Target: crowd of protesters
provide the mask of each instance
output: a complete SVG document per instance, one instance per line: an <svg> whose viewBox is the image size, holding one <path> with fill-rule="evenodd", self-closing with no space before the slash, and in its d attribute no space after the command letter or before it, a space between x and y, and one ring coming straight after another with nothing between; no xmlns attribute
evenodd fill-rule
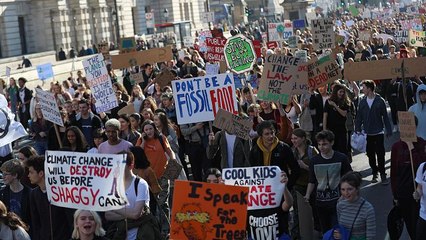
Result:
<svg viewBox="0 0 426 240"><path fill-rule="evenodd" d="M364 132L367 136L366 157L371 168L371 183L391 184L395 204L401 207L410 239L426 239L426 183L424 162L426 158L426 88L424 75L409 79L369 80L353 82L342 79L300 95L293 95L286 104L258 100L256 94L262 74L264 58L272 54L285 54L293 57L294 51L284 41L282 46L272 49L262 46L262 56L248 76L240 75L239 79L246 79L236 93L239 103L239 115L254 122L247 141L223 130L211 128L208 122L179 125L171 86L162 87L155 81L156 75L167 67L174 75L176 80L204 76L207 61L196 46L182 49L185 56L180 59L175 48L175 59L167 62L147 64L122 70L122 81L109 69L118 106L106 112L97 112L89 84L81 71L60 82L52 82L48 90L55 95L64 125L56 132L52 123L44 119L35 91L26 88L26 78L11 79L4 89L11 110L30 134L35 144L19 149L14 156L11 143L4 145L0 150L1 170L6 187L0 191L0 239L124 239L157 239L155 233L160 231L163 238L169 235L173 188L173 182L163 176L167 163L174 161L183 166L184 171L179 178L214 183L222 183L220 171L227 168L258 166L278 166L285 172L283 181L286 185L280 216L280 234L289 236L293 239L314 239L313 233L320 237L338 223L350 232L352 239L376 239L376 224L374 206L360 195L362 176L351 168L353 150L350 143L352 134ZM66 209L49 204L46 193L44 154L48 150L117 154L127 152L124 182L129 203L125 208L100 214L91 211ZM354 20L354 25L336 27L336 33L343 29L351 35L334 51L343 62L354 61L383 61L387 59L416 58L421 52L419 48L409 47L407 43L389 39L385 42L376 36L381 33L392 34L401 28L399 21L409 19L407 15L400 14L389 20L376 20L340 15L338 20ZM397 111L412 111L416 118L418 140L411 151L405 142L399 141L392 146L390 178L386 173L384 139L398 132ZM293 33L299 35L298 49L308 51L308 60L318 58L327 51L313 49L312 33L307 29L298 29ZM239 25L231 34L241 33L252 39L263 39L258 27ZM148 212L160 222L158 229L148 224L141 224L140 217ZM372 35L369 41L359 40L359 31L369 29ZM142 72L143 82L135 83L130 80L130 73ZM129 103L134 106L134 113L119 114ZM307 218L299 218L298 214L302 208L311 215ZM335 239L342 239L343 233L337 229L332 233ZM309 234L301 230L305 226L313 226ZM418 172L413 180L412 168ZM388 118L387 103L392 111ZM61 49L60 56L61 60L66 56ZM88 53L83 48L78 55ZM413 159L411 167L410 150ZM413 181L418 184L414 190Z"/></svg>

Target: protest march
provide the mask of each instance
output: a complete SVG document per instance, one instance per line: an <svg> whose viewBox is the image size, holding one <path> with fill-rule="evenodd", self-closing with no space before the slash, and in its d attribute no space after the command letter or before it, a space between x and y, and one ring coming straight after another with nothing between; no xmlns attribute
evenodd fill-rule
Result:
<svg viewBox="0 0 426 240"><path fill-rule="evenodd" d="M162 44L148 44L147 38L120 35L116 42L94 44L90 53L69 58L72 70L63 75L59 61L34 60L34 68L25 56L19 71L10 62L0 73L0 239L35 240L198 240L411 239L426 239L426 26L426 4L418 2L409 4L392 1L388 4L375 4L368 1L338 1L338 6L326 10L316 5L296 20L292 13L267 19L267 6L262 6L261 17L253 20L253 7L242 8L247 22L217 23L214 14L201 13L208 22L208 29L189 29L188 35L163 36ZM171 22L152 26L159 29L176 26ZM58 59L65 63L64 54L61 49ZM189 11L185 4L180 13ZM241 11L235 5L232 11Z"/></svg>

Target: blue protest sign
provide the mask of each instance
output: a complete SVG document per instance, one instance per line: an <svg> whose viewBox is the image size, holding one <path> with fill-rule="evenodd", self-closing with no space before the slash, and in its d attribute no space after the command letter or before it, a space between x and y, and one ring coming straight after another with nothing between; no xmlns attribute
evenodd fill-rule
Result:
<svg viewBox="0 0 426 240"><path fill-rule="evenodd" d="M300 19L298 20L294 20L293 23L293 29L302 29L306 27L305 22L305 20L304 19Z"/></svg>
<svg viewBox="0 0 426 240"><path fill-rule="evenodd" d="M52 65L51 63L45 63L47 64L38 65L36 68L38 76L39 79L44 81L45 80L55 77L54 76Z"/></svg>

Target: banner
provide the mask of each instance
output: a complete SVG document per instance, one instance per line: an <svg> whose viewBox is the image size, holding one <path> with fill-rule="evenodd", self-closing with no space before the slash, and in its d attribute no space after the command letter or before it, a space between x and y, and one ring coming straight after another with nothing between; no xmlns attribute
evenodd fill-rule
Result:
<svg viewBox="0 0 426 240"><path fill-rule="evenodd" d="M248 202L248 231L251 238L250 239L262 240L271 239L278 239L281 234L280 232L279 219L278 210L281 206L285 186L286 185L280 182L281 176L281 171L279 167L275 166L263 166L259 167L237 168L229 168L223 169L222 177L226 185L241 186L249 187Z"/></svg>
<svg viewBox="0 0 426 240"><path fill-rule="evenodd" d="M267 101L278 101L286 105L291 94L306 91L308 91L306 81L307 77L306 66L300 64L300 59L282 54L278 55L274 54L275 55L270 55L265 59L265 63L262 74L262 78L259 84L258 97L259 99Z"/></svg>
<svg viewBox="0 0 426 240"><path fill-rule="evenodd" d="M305 20L303 19L299 19L297 20L293 20L293 28L296 29L302 30L303 29L306 27Z"/></svg>
<svg viewBox="0 0 426 240"><path fill-rule="evenodd" d="M227 40L224 38L206 38L207 50L207 52L205 56L208 61L225 61L224 56L224 47L226 43Z"/></svg>
<svg viewBox="0 0 426 240"><path fill-rule="evenodd" d="M315 89L319 87L323 86L336 80L343 78L341 69L337 63L335 58L329 55L323 57L318 60L312 60L308 63L307 67L308 75L308 84L310 88Z"/></svg>
<svg viewBox="0 0 426 240"><path fill-rule="evenodd" d="M344 68L344 76L345 80L355 81L359 81L369 79L379 80L384 79L392 79L402 77L401 70L402 63L404 61L405 77L426 76L426 69L423 64L426 60L426 58L422 57L416 58L389 59L373 61L353 62L349 62L345 63Z"/></svg>
<svg viewBox="0 0 426 240"><path fill-rule="evenodd" d="M112 83L105 64L102 54L99 54L87 59L82 62L86 75L87 82L89 86L92 91L92 95L96 101L95 106L98 113L107 111L118 106L118 102L112 87Z"/></svg>
<svg viewBox="0 0 426 240"><path fill-rule="evenodd" d="M269 41L280 41L288 39L288 37L289 37L293 35L293 23L290 21L287 20L283 23L268 23L268 29Z"/></svg>
<svg viewBox="0 0 426 240"><path fill-rule="evenodd" d="M335 41L335 34L333 29L334 25L332 19L314 19L316 20L312 20L311 26L312 30L311 29L313 36L313 48L318 50L321 49L330 49L334 47Z"/></svg>
<svg viewBox="0 0 426 240"><path fill-rule="evenodd" d="M171 82L173 90L174 101L176 106L176 113L179 124L185 124L209 121L213 121L220 108L228 111L234 114L238 113L237 103L235 92L234 79L231 73L227 74L221 74L188 79L183 79Z"/></svg>
<svg viewBox="0 0 426 240"><path fill-rule="evenodd" d="M407 142L417 142L416 126L415 121L415 117L413 112L403 111L399 111L397 112L398 116L398 123L400 135L401 140Z"/></svg>
<svg viewBox="0 0 426 240"><path fill-rule="evenodd" d="M165 47L161 48L155 48L147 50L127 53L123 54L115 55L111 55L112 63L112 68L117 69L126 68L134 66L140 66L146 64L146 63L163 62L169 61L173 59L173 53L171 47Z"/></svg>
<svg viewBox="0 0 426 240"><path fill-rule="evenodd" d="M53 123L63 127L64 126L63 122L57 103L54 93L49 92L47 91L43 91L43 90L39 88L35 88L37 95L38 103L40 104L43 116L45 119Z"/></svg>
<svg viewBox="0 0 426 240"><path fill-rule="evenodd" d="M220 65L219 63L206 63L206 75L217 75L219 73Z"/></svg>
<svg viewBox="0 0 426 240"><path fill-rule="evenodd" d="M222 239L242 240L247 238L246 229L248 188L244 187L229 186L221 184L214 184L190 181L175 181L175 188L173 198L173 204L171 216L171 235L170 239L195 239L199 240Z"/></svg>
<svg viewBox="0 0 426 240"><path fill-rule="evenodd" d="M426 31L418 31L410 29L408 34L409 42L410 46L415 47L426 47Z"/></svg>
<svg viewBox="0 0 426 240"><path fill-rule="evenodd" d="M240 138L247 140L251 139L250 138L249 133L253 126L253 122L249 119L240 117L241 116L235 115L225 110L221 109L220 108L214 120L213 125L215 127L220 129L225 130L230 134L235 135Z"/></svg>
<svg viewBox="0 0 426 240"><path fill-rule="evenodd" d="M76 209L80 209L96 211L107 211L121 209L127 204L124 182L124 173L126 162L126 154L95 154L59 151L46 151L45 160L45 177L47 196L50 203L56 206Z"/></svg>
<svg viewBox="0 0 426 240"><path fill-rule="evenodd" d="M36 66L37 74L38 74L38 78L43 81L54 77L54 75L52 65L51 63L47 63L45 64L44 64Z"/></svg>

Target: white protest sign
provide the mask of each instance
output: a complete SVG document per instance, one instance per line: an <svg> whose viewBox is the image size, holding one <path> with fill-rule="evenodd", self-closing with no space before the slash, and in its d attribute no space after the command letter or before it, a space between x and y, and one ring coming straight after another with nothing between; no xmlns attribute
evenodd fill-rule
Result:
<svg viewBox="0 0 426 240"><path fill-rule="evenodd" d="M184 39L184 46L187 47L193 47L194 43L194 40L192 36L185 36Z"/></svg>
<svg viewBox="0 0 426 240"><path fill-rule="evenodd" d="M52 65L51 63L47 63L45 64L44 64L36 66L37 74L38 74L38 78L43 81L54 77L54 75Z"/></svg>
<svg viewBox="0 0 426 240"><path fill-rule="evenodd" d="M225 182L226 185L241 186L249 187L248 206L248 210L265 209L278 207L281 203L282 196L285 188L285 184L281 183L281 169L276 166L262 166L258 167L236 168L224 168L222 174L222 178Z"/></svg>
<svg viewBox="0 0 426 240"><path fill-rule="evenodd" d="M126 162L126 154L93 154L72 152L60 151L47 151L45 157L45 175L46 189L49 202L55 206L96 211L107 211L121 209L127 204L124 182L124 173Z"/></svg>
<svg viewBox="0 0 426 240"><path fill-rule="evenodd" d="M198 41L199 39L199 48L200 52L207 52L207 47L206 38L211 38L212 36L212 34L210 30L204 30L199 33Z"/></svg>
<svg viewBox="0 0 426 240"><path fill-rule="evenodd" d="M284 40L293 35L293 29L292 22L287 20L286 22L282 23L268 23L268 29L269 41L279 41Z"/></svg>
<svg viewBox="0 0 426 240"><path fill-rule="evenodd" d="M220 67L219 63L206 63L206 75L217 75L219 72Z"/></svg>
<svg viewBox="0 0 426 240"><path fill-rule="evenodd" d="M112 87L112 83L105 64L102 53L82 61L86 75L87 81L89 86L92 91L92 94L96 101L95 106L98 113L107 111L114 108L118 106L118 102Z"/></svg>
<svg viewBox="0 0 426 240"><path fill-rule="evenodd" d="M308 55L306 50L297 50L296 52L295 50L295 55L293 55L297 58L299 58L301 63L306 63L307 61L307 59Z"/></svg>
<svg viewBox="0 0 426 240"><path fill-rule="evenodd" d="M332 19L315 19L317 20L312 20L311 26L313 35L313 41L314 39L313 45L314 49L329 49L334 47L335 41L335 34L333 30L334 24Z"/></svg>
<svg viewBox="0 0 426 240"><path fill-rule="evenodd" d="M10 78L11 70L11 68L6 66L6 77L9 78Z"/></svg>
<svg viewBox="0 0 426 240"><path fill-rule="evenodd" d="M214 22L215 18L215 13L213 12L206 12L202 14L203 20L203 22L207 23L210 22Z"/></svg>
<svg viewBox="0 0 426 240"><path fill-rule="evenodd" d="M64 126L63 122L57 103L54 93L48 92L38 88L34 89L36 90L38 101L41 107L42 113L44 118L49 121L55 124L62 126Z"/></svg>
<svg viewBox="0 0 426 240"><path fill-rule="evenodd" d="M209 121L213 121L219 109L221 108L234 114L238 114L236 97L235 92L235 88L233 75L230 73L228 74L221 74L188 79L183 79L171 82L173 90L173 95L176 108L176 112L178 124L185 124Z"/></svg>

